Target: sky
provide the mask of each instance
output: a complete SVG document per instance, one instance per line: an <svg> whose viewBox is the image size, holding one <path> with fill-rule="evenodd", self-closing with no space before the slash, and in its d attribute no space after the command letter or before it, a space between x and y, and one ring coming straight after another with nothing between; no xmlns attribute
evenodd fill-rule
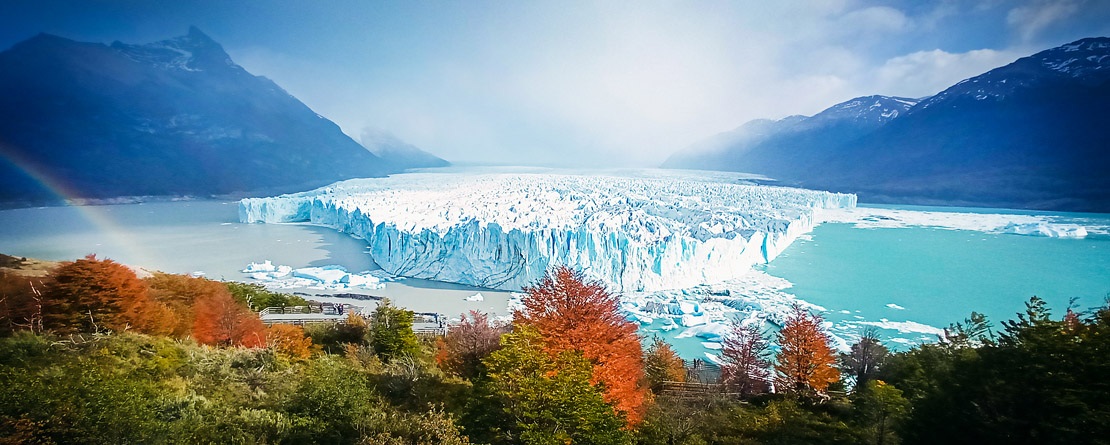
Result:
<svg viewBox="0 0 1110 445"><path fill-rule="evenodd" d="M754 119L813 114L852 97L875 94L909 97L930 96L955 83L1035 52L1086 37L1110 36L1110 0L1086 0L720 1L578 1L152 0L109 1L7 0L0 2L0 50L44 31L79 41L145 43L183 35L192 24L220 43L235 61L252 73L270 78L357 140L364 129L386 132L455 163L581 167L652 167L683 148Z"/></svg>

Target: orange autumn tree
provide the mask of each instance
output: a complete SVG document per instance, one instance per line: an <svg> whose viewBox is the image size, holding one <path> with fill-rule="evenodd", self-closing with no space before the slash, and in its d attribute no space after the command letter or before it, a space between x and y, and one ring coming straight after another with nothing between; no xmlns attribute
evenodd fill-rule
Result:
<svg viewBox="0 0 1110 445"><path fill-rule="evenodd" d="M798 305L793 305L793 311L787 319L777 337L780 350L777 356L775 383L778 392L792 393L804 395L824 395L829 385L839 380L840 376L836 366L838 357L830 344L830 338L821 328L822 318L809 312Z"/></svg>
<svg viewBox="0 0 1110 445"><path fill-rule="evenodd" d="M130 268L110 260L98 260L93 254L81 259L65 263L52 273L53 281L43 295L42 318L44 328L60 333L137 330L146 333L163 335L169 333L174 320L172 312L166 307L150 299L146 285Z"/></svg>
<svg viewBox="0 0 1110 445"><path fill-rule="evenodd" d="M226 288L222 292L218 292L196 299L194 309L193 338L199 343L224 346L237 345L248 347L265 347L267 334L264 326L256 313L237 303Z"/></svg>
<svg viewBox="0 0 1110 445"><path fill-rule="evenodd" d="M522 300L523 309L514 311L514 323L533 325L542 336L546 350L552 357L566 351L580 351L586 359L594 364L592 383L601 383L604 388L604 399L618 411L624 413L630 426L638 424L642 417L646 393L640 383L643 379L643 360L640 339L637 334L637 326L629 322L619 312L619 297L608 292L601 282L587 279L579 272L560 265L533 286L524 288L525 296Z"/></svg>
<svg viewBox="0 0 1110 445"><path fill-rule="evenodd" d="M302 327L283 324L276 324L267 329L267 342L269 346L279 353L287 355L294 358L308 358L311 356L313 343L311 339L307 337Z"/></svg>
<svg viewBox="0 0 1110 445"><path fill-rule="evenodd" d="M150 277L145 279L151 298L172 310L175 316L175 321L171 329L171 335L181 338L187 337L193 332L195 320L194 306L200 301L216 298L218 294L229 292L225 284L207 279L174 274L155 273Z"/></svg>

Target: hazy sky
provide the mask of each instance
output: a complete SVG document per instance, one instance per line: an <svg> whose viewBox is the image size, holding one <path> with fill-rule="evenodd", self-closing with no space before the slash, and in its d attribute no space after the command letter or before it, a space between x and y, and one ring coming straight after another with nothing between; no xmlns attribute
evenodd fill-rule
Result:
<svg viewBox="0 0 1110 445"><path fill-rule="evenodd" d="M1084 37L1110 35L1110 0L1007 1L1003 0L807 1L662 2L638 1L397 1L160 0L100 1L3 0L0 4L0 49L43 31L82 41L144 43L183 34L194 24L223 45L233 59L252 73L267 76L357 139L364 126L382 129L453 162L589 166L655 166L676 150L755 118L779 118L793 114L811 114L854 96L877 94L917 97L933 94L958 81L1032 53Z"/></svg>

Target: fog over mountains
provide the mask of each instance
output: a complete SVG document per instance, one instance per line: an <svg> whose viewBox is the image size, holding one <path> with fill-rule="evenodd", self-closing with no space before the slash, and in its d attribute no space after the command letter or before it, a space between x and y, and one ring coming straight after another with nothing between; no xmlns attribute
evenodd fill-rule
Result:
<svg viewBox="0 0 1110 445"><path fill-rule="evenodd" d="M0 53L0 159L0 201L47 202L62 194L69 198L98 198L139 195L203 195L251 192L264 193L297 191L348 178L377 176L444 161L408 145L399 157L396 150L368 150L342 132L337 125L316 113L267 78L253 75L234 63L221 46L194 26L183 36L145 45L84 43L42 33Z"/></svg>
<svg viewBox="0 0 1110 445"><path fill-rule="evenodd" d="M755 120L674 155L666 162L665 167L741 171L764 174L790 184L859 194L862 202L891 202L1110 212L1110 140L1107 136L1110 112L1110 37L1084 39L1030 56L959 83L934 96L919 100L878 96L861 97L834 106L812 117L792 116L777 121Z"/></svg>

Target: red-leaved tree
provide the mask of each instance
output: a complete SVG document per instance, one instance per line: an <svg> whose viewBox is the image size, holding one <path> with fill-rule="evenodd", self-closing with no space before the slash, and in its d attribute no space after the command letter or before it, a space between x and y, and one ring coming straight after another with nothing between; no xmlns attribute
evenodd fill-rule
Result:
<svg viewBox="0 0 1110 445"><path fill-rule="evenodd" d="M739 393L742 398L765 392L769 389L770 377L770 363L768 359L768 344L757 327L733 323L728 334L724 339L721 357L724 363L721 368L723 383Z"/></svg>
<svg viewBox="0 0 1110 445"><path fill-rule="evenodd" d="M795 304L791 315L786 319L783 327L777 337L780 348L775 367L776 375L775 382L777 391L807 395L823 395L830 384L839 380L840 376L836 366L837 358L829 337L822 329L822 318L809 312Z"/></svg>
<svg viewBox="0 0 1110 445"><path fill-rule="evenodd" d="M605 401L624 413L630 425L637 425L642 418L646 392L641 385L643 374L643 359L640 339L637 333L637 326L627 321L619 312L619 297L608 292L601 282L586 279L581 272L562 266L554 269L536 284L524 289L526 296L522 299L523 309L514 312L514 322L533 325L542 336L547 353L555 356L565 351L581 351L584 357L593 363L593 382L603 384Z"/></svg>
<svg viewBox="0 0 1110 445"><path fill-rule="evenodd" d="M500 348L500 341L501 335L510 332L509 325L491 321L486 313L471 310L469 316L463 315L459 323L451 325L445 337L438 342L437 364L445 371L469 379L474 379L482 373L482 360L494 351Z"/></svg>

